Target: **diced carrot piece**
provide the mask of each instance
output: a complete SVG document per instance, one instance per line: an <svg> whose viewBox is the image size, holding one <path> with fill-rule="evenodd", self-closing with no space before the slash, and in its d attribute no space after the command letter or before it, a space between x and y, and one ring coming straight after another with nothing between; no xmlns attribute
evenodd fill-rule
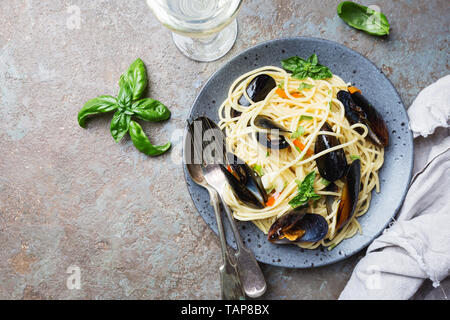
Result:
<svg viewBox="0 0 450 320"><path fill-rule="evenodd" d="M266 206L270 206L274 205L275 202L278 197L280 196L280 192L275 192L268 200L266 203Z"/></svg>
<svg viewBox="0 0 450 320"><path fill-rule="evenodd" d="M274 196L271 196L266 203L266 206L273 206L275 202L275 200Z"/></svg>
<svg viewBox="0 0 450 320"><path fill-rule="evenodd" d="M303 151L306 147L305 146L300 140L296 139L294 140L293 141L294 145L296 146ZM313 153L310 149L307 149L306 153L309 157L310 156L314 155L314 151Z"/></svg>
<svg viewBox="0 0 450 320"><path fill-rule="evenodd" d="M280 97L284 99L288 99L289 98L284 90L280 88L277 88L276 92ZM295 98L297 98L301 96L300 93L296 92L291 92L290 94Z"/></svg>
<svg viewBox="0 0 450 320"><path fill-rule="evenodd" d="M283 89L279 88L277 88L276 93L282 98L287 99L288 97Z"/></svg>

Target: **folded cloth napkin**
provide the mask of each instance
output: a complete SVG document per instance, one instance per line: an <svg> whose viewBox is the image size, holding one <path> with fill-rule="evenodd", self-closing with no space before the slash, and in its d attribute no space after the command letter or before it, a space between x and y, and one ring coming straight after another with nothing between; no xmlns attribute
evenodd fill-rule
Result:
<svg viewBox="0 0 450 320"><path fill-rule="evenodd" d="M338 299L409 299L415 294L425 279L430 279L435 287L439 286L440 282L448 276L450 271L450 139L448 125L450 114L450 75L439 80L422 91L409 109L410 126L415 138L415 159L414 176L402 207L395 221L368 247L366 255L357 264L348 283ZM425 139L424 138L433 133L439 127L437 133Z"/></svg>

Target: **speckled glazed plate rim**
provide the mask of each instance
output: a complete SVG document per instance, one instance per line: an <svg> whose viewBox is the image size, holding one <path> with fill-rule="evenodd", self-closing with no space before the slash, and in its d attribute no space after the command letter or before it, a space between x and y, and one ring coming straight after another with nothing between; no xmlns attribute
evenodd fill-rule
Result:
<svg viewBox="0 0 450 320"><path fill-rule="evenodd" d="M384 179L381 185L381 193L373 195L376 191L372 191L372 198L369 210L366 214L358 218L362 226L363 234L358 234L342 242L331 251L321 247L313 250L305 250L293 245L274 245L267 241L265 235L250 222L237 221L240 231L245 243L255 254L258 261L268 264L291 268L309 268L323 266L341 261L357 253L365 248L383 232L401 207L407 192L412 175L413 165L413 137L408 125L409 121L404 105L397 91L391 82L375 64L361 54L343 45L329 40L310 37L289 37L265 41L247 49L238 54L219 68L208 80L201 89L189 111L189 120L201 114L209 115L205 112L195 112L199 105L204 105L205 93L213 86L218 84L213 83L235 65L244 64L248 62L249 70L265 65L279 65L279 61L258 65L253 65L248 57L262 50L279 50L285 44L293 43L297 50L303 50L302 44L306 44L316 46L316 50L309 51L309 55L313 53L321 46L341 52L341 59L344 54L355 57L372 69L372 76L381 77L387 87L398 105L394 111L385 108L387 113L400 113L402 124L392 124L386 120L390 132L394 133L398 130L403 132L394 137L391 135L390 144L385 155L385 163L380 170L380 181L384 171L390 171L385 168L386 163L393 163L389 157L397 156L403 159L401 163L406 169L400 177L403 181L403 187L401 192L397 192L396 206L391 208L391 213L383 217L376 230L368 231L370 236L365 235L365 227L360 220L365 221L370 217L372 211L376 211L372 207L378 203L377 199L382 198L390 201L388 190L383 190ZM193 182L189 175L183 157L183 167L186 181L190 195L199 213L211 229L217 234L217 227L207 191ZM224 218L227 243L235 249L236 247L228 221ZM217 103L208 109L217 111L221 103L221 99L216 99ZM226 97L231 83L221 84ZM289 54L287 49L282 51L286 58L295 54ZM391 146L395 138L403 139L394 146ZM319 54L319 61L323 64L328 65L335 75L332 67L323 61ZM248 71L246 67L242 72L231 79L234 79ZM183 156L185 149L184 140L187 130L185 129L183 141ZM353 82L352 76L343 80ZM403 147L396 145L403 141ZM394 177L386 176L390 180L394 180ZM395 153L389 152L395 147ZM399 149L404 152L399 154ZM349 243L358 245L350 246ZM364 77L370 77L370 73ZM211 97L216 97L214 93ZM368 99L372 101L369 95Z"/></svg>

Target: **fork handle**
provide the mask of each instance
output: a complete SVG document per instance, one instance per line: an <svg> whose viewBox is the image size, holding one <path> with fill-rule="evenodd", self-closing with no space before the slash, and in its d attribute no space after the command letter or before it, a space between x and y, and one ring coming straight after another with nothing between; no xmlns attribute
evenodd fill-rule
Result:
<svg viewBox="0 0 450 320"><path fill-rule="evenodd" d="M229 254L227 247L224 230L218 195L216 191L212 189L208 189L210 195L211 205L213 206L216 218L218 228L218 232L221 246L223 264L219 268L220 273L221 291L222 300L245 300L245 295L239 274L237 265L232 260Z"/></svg>
<svg viewBox="0 0 450 320"><path fill-rule="evenodd" d="M237 251L235 255L237 266L239 270L245 293L252 298L256 298L261 296L265 293L267 286L264 275L252 251L245 246L238 230L230 208L225 202L221 193L219 195L231 226L237 246Z"/></svg>

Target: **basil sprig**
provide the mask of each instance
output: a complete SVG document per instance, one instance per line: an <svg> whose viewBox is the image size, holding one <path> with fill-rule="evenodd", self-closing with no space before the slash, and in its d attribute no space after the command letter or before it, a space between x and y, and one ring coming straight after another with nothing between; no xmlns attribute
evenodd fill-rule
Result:
<svg viewBox="0 0 450 320"><path fill-rule="evenodd" d="M298 194L294 198L289 201L289 205L294 208L296 208L305 204L310 200L318 200L321 196L315 193L313 185L314 183L316 174L314 170L306 176L302 182L296 180L298 187Z"/></svg>
<svg viewBox="0 0 450 320"><path fill-rule="evenodd" d="M381 36L389 34L390 25L385 15L380 12L367 7L363 5L358 4L351 1L344 1L339 4L337 8L337 12L340 18L346 22L350 26L363 31L371 35Z"/></svg>
<svg viewBox="0 0 450 320"><path fill-rule="evenodd" d="M312 54L307 60L305 60L297 56L294 56L287 59L281 61L281 64L284 69L292 72L292 77L302 80L302 79L311 78L316 80L325 79L331 78L333 75L329 68L318 63L318 58L316 54Z"/></svg>
<svg viewBox="0 0 450 320"><path fill-rule="evenodd" d="M148 155L156 156L164 153L170 148L171 144L170 142L166 143L165 145L157 146L152 145L143 131L141 126L135 121L130 121L129 126L129 133L133 143L136 148L140 151Z"/></svg>
<svg viewBox="0 0 450 320"><path fill-rule="evenodd" d="M141 98L148 85L147 74L145 66L142 60L138 59L132 63L127 71L121 75L119 82L119 90L117 98L106 95L89 100L78 113L78 122L81 127L85 128L85 121L87 117L92 115L115 111L111 121L110 130L112 136L116 142L119 142L128 131L135 147L140 151L151 156L157 156L167 151L172 146L170 142L160 146L153 146L138 123L132 120L133 116L142 120L153 122L161 121L169 119L171 115L170 111L165 105L158 101L150 98Z"/></svg>
<svg viewBox="0 0 450 320"><path fill-rule="evenodd" d="M90 100L86 103L82 109L78 114L78 122L80 126L84 128L86 127L85 123L87 116L98 114L110 112L118 109L117 99L114 96L104 95Z"/></svg>
<svg viewBox="0 0 450 320"><path fill-rule="evenodd" d="M148 84L146 69L144 64L142 60L138 58L138 59L131 64L129 68L125 73L121 75L119 82L119 86L122 87L129 84L133 99L134 100L140 99L143 94Z"/></svg>

